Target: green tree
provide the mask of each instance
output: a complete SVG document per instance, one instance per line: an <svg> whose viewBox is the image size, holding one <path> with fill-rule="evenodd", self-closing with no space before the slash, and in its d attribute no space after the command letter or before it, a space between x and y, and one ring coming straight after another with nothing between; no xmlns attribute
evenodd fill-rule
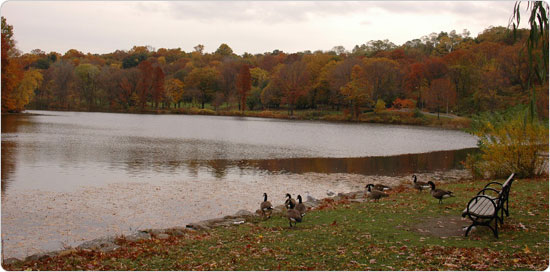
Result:
<svg viewBox="0 0 550 272"><path fill-rule="evenodd" d="M233 50L227 45L228 44L222 43L215 52L215 54L218 54L224 56L231 56L233 54Z"/></svg>
<svg viewBox="0 0 550 272"><path fill-rule="evenodd" d="M98 85L98 81L97 81L100 71L98 67L94 65L90 64L81 64L75 68L75 75L77 76L78 82L79 88L80 86L81 95L85 100L88 106L88 110L92 110L94 102L95 93Z"/></svg>
<svg viewBox="0 0 550 272"><path fill-rule="evenodd" d="M529 71L543 84L548 85L548 74L549 68L548 64L549 54L549 28L548 21L550 9L548 3L541 1L527 1L527 10L530 10L529 22L530 30L527 42L527 47L529 59ZM531 89L530 114L531 119L536 119L536 93L533 81L533 77L528 77L528 89ZM511 22L513 26L514 36L516 35L520 22L520 14L521 0L515 3ZM537 48L541 48L542 57L540 58L536 57L535 51Z"/></svg>

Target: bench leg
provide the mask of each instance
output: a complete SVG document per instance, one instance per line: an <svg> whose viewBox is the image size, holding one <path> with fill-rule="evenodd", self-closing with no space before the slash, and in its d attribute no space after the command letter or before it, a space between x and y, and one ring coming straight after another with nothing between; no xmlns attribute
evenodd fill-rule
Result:
<svg viewBox="0 0 550 272"><path fill-rule="evenodd" d="M498 239L498 218L498 216L496 220L495 218L495 229L494 227L493 232L496 238Z"/></svg>
<svg viewBox="0 0 550 272"><path fill-rule="evenodd" d="M504 210L506 214L506 216L509 216L508 205L508 197L506 200L505 206L506 204L506 208Z"/></svg>

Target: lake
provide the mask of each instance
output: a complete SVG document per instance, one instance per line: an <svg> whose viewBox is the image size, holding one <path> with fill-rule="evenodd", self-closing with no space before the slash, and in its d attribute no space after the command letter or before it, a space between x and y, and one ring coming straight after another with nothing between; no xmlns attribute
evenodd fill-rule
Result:
<svg viewBox="0 0 550 272"><path fill-rule="evenodd" d="M329 191L338 192L361 188L369 176L397 176L423 172L443 171L462 167L460 163L476 146L477 138L460 131L410 126L302 121L236 117L94 113L39 111L29 111L27 115L2 115L2 234L4 255L19 257L41 251L58 249L63 246L73 246L84 240L96 238L106 232L125 233L140 228L173 226L233 213L241 209L254 210L264 191L272 197L272 202L282 202L286 192L321 198Z"/></svg>

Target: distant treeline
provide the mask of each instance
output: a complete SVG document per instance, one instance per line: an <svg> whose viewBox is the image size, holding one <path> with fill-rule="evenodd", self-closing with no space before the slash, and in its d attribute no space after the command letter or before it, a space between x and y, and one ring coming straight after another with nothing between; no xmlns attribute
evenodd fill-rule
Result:
<svg viewBox="0 0 550 272"><path fill-rule="evenodd" d="M426 108L433 111L452 112L465 115L528 103L533 86L537 96L537 106L540 116L548 116L548 76L543 83L530 68L525 42L529 30L519 30L515 35L506 27L490 27L473 39L466 30L459 34L454 31L435 33L412 40L398 46L387 40L370 41L356 46L350 51L339 45L328 51L288 53L277 50L260 54L235 55L228 44L222 44L212 53L205 53L203 45L197 45L192 52L185 52L180 49L155 49L148 46L135 46L129 51L119 50L106 54L85 54L73 48L63 54L36 49L24 55L18 52L11 37L13 30L2 17L2 111L20 111L26 107L36 109L135 112L186 107L209 108L215 110L258 110L284 108L292 114L294 109L346 110L356 115L377 105L388 107L411 107Z"/></svg>

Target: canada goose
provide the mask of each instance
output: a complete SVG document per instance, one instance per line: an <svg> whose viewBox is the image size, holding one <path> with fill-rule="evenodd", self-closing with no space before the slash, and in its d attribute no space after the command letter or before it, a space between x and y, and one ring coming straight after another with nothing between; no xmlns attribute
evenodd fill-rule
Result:
<svg viewBox="0 0 550 272"><path fill-rule="evenodd" d="M440 189L435 189L435 184L431 181L428 182L428 183L431 187L431 194L434 198L439 199L439 203L442 203L442 200L443 198L454 197L453 193L450 191L448 191Z"/></svg>
<svg viewBox="0 0 550 272"><path fill-rule="evenodd" d="M289 208L287 211L287 219L288 217L290 227L292 228L292 224L293 222L295 227L297 225L295 224L302 221L302 217L299 211L295 209L295 206L293 202L289 200L288 205L289 203Z"/></svg>
<svg viewBox="0 0 550 272"><path fill-rule="evenodd" d="M267 200L267 194L265 193L262 195L264 196L264 200L261 204L260 209L264 217L266 216L267 213L268 218L270 218L272 213L273 207L271 203Z"/></svg>
<svg viewBox="0 0 550 272"><path fill-rule="evenodd" d="M285 202L285 206L288 210L290 208L290 204L291 202L294 207L296 206L296 202L291 196L288 192L286 195L287 199Z"/></svg>
<svg viewBox="0 0 550 272"><path fill-rule="evenodd" d="M298 195L297 198L299 202L296 206L296 208L295 209L299 211L302 218L303 217L304 217L307 210L306 206L302 203L302 199L301 195Z"/></svg>
<svg viewBox="0 0 550 272"><path fill-rule="evenodd" d="M430 188L430 185L428 183L424 182L417 181L417 176L415 175L411 176L415 179L413 180L414 186L414 188L420 191L422 191L424 189Z"/></svg>
<svg viewBox="0 0 550 272"><path fill-rule="evenodd" d="M372 200L377 201L381 198L384 197L388 197L388 194L378 190L373 189L371 188L375 186L372 184L368 184L366 187L368 192L367 194L367 198L374 199Z"/></svg>
<svg viewBox="0 0 550 272"><path fill-rule="evenodd" d="M379 191L382 191L391 190L391 187L381 184L375 184L373 188Z"/></svg>

